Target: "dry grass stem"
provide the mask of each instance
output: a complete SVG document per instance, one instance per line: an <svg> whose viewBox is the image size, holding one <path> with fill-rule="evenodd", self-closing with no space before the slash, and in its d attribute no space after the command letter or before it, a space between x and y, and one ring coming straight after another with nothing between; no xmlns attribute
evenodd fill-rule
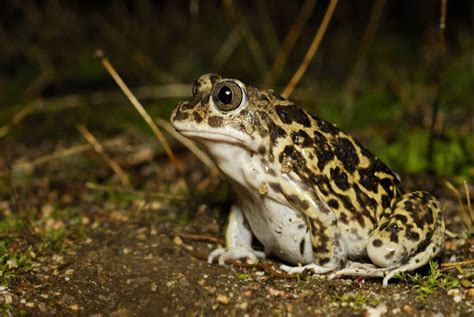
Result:
<svg viewBox="0 0 474 317"><path fill-rule="evenodd" d="M54 152L29 161L18 161L13 164L13 171L18 170L24 172L29 172L38 166L59 159L79 154L88 151L92 149L92 145L88 144L81 144L83 145L78 145L68 148L59 150ZM105 148L114 146L118 145L122 143L119 138L114 138L103 142L102 145Z"/></svg>
<svg viewBox="0 0 474 317"><path fill-rule="evenodd" d="M443 93L443 89L442 76L444 70L445 50L446 52L445 45L446 47L445 40L446 16L447 10L447 0L441 0L441 5L439 23L439 31L438 52L436 70L436 94L432 106L431 120L427 150L428 167L432 171L434 162L433 158L434 154L434 145L438 137L438 133L436 131L437 123L439 119L440 106Z"/></svg>
<svg viewBox="0 0 474 317"><path fill-rule="evenodd" d="M161 199L176 200L185 201L189 199L185 197L180 195L160 193L144 191L140 191L134 190L127 188L116 187L97 184L88 181L85 185L87 189L106 192L110 192L121 193L131 195L137 195L147 197Z"/></svg>
<svg viewBox="0 0 474 317"><path fill-rule="evenodd" d="M12 117L8 123L1 127L0 128L0 139L6 136L12 128L16 125L17 125L38 108L44 103L40 100L39 100L25 106Z"/></svg>
<svg viewBox="0 0 474 317"><path fill-rule="evenodd" d="M167 141L153 120L147 112L122 79L108 60L104 55L102 51L98 50L95 55L100 59L101 64L103 65L132 104L139 113L150 127L161 144L165 152L172 163L182 174L182 169L178 162Z"/></svg>
<svg viewBox="0 0 474 317"><path fill-rule="evenodd" d="M270 71L267 75L264 85L267 87L271 87L279 76L287 61L288 57L291 53L296 43L300 37L303 29L307 22L311 16L315 7L316 0L306 0L303 5L295 20L288 33L273 63Z"/></svg>
<svg viewBox="0 0 474 317"><path fill-rule="evenodd" d="M215 165L214 168L213 168L208 176L196 185L196 190L197 192L201 192L205 190L204 189L208 188L211 184L217 184L219 180L219 173L220 173L217 167Z"/></svg>
<svg viewBox="0 0 474 317"><path fill-rule="evenodd" d="M226 18L227 21L230 26L235 26L237 18L236 15L236 11L233 2L233 0L222 0L222 3L224 11Z"/></svg>
<svg viewBox="0 0 474 317"><path fill-rule="evenodd" d="M203 235L188 234L182 233L176 233L176 235L181 237L181 238L185 240L198 241L210 242L213 243L223 245L225 244L225 241L221 239L215 237Z"/></svg>
<svg viewBox="0 0 474 317"><path fill-rule="evenodd" d="M256 65L263 76L268 73L269 67L264 54L261 46L259 42L256 38L247 21L243 16L240 16L240 25L241 25L240 29L243 37L246 41L252 56L254 60Z"/></svg>
<svg viewBox="0 0 474 317"><path fill-rule="evenodd" d="M471 226L474 222L474 212L472 208L470 196L469 188L466 180L464 180L464 184L466 200L467 204L467 211L470 217L471 222Z"/></svg>
<svg viewBox="0 0 474 317"><path fill-rule="evenodd" d="M361 44L357 53L354 65L351 73L345 85L345 89L347 94L351 94L357 88L356 85L359 81L357 80L362 70L364 62L364 58L369 47L373 41L380 22L385 4L385 0L375 0L373 5L367 26L362 39Z"/></svg>
<svg viewBox="0 0 474 317"><path fill-rule="evenodd" d="M240 25L236 25L232 30L222 45L217 52L214 58L213 65L213 69L219 70L227 61L233 53L238 45L242 39L242 33Z"/></svg>
<svg viewBox="0 0 474 317"><path fill-rule="evenodd" d="M95 137L85 126L81 125L77 125L77 128L82 135L86 140L92 146L95 151L104 161L114 172L119 178L123 186L127 187L131 187L128 176L123 170L117 162L110 156L108 154L104 149L104 148Z"/></svg>
<svg viewBox="0 0 474 317"><path fill-rule="evenodd" d="M442 271L450 270L450 269L462 267L474 264L474 259L469 259L463 261L457 262L441 263L441 265L440 266Z"/></svg>
<svg viewBox="0 0 474 317"><path fill-rule="evenodd" d="M169 133L190 150L202 163L212 170L216 168L216 167L212 160L200 149L189 139L184 137L175 131L171 124L164 120L160 118L156 118L157 124L161 126L165 130Z"/></svg>
<svg viewBox="0 0 474 317"><path fill-rule="evenodd" d="M288 98L306 71L316 52L329 24L338 1L336 0L331 0L322 21L304 58L302 62L287 86L284 90L281 95L286 98Z"/></svg>
<svg viewBox="0 0 474 317"><path fill-rule="evenodd" d="M124 100L123 93L119 93L115 90L111 91L98 91L87 94L72 94L59 97L49 98L43 100L44 104L38 111L48 112L51 111L60 111L86 105L93 105L123 103ZM189 91L191 91L191 85L187 84L170 84L168 85L150 86L136 87L135 92L137 97L143 100L154 100L168 98L172 98L185 97L189 96Z"/></svg>
<svg viewBox="0 0 474 317"><path fill-rule="evenodd" d="M458 189L453 186L450 182L446 181L445 184L449 190L451 190L455 196L457 200L459 208L459 212L462 222L467 229L471 228L473 222L472 217L472 208L470 211L470 215L466 210L463 202L462 197ZM466 198L467 196L469 207L470 205L469 194L467 190L466 194Z"/></svg>

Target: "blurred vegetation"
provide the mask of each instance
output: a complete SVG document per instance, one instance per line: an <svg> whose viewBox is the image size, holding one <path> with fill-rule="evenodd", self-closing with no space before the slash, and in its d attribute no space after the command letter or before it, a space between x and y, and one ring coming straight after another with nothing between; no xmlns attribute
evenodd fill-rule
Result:
<svg viewBox="0 0 474 317"><path fill-rule="evenodd" d="M102 48L130 87L158 89L170 84L189 84L203 72L217 72L225 76L238 78L251 85L262 86L282 42L303 5L303 1L100 1L73 2L55 1L9 1L3 3L0 26L0 64L3 70L0 74L0 126L6 123L17 111L40 98L45 102L1 140L4 154L11 144L36 144L49 140L54 143L77 138L76 123L86 123L98 136L111 136L127 129L149 130L121 94L110 77L93 56L95 49ZM291 98L309 110L355 134L395 170L402 172L432 172L457 179L474 179L474 140L473 136L474 96L472 5L471 1L448 1L446 39L447 49L442 68L438 70L438 26L440 3L435 1L400 2L396 1L340 1L316 57ZM277 91L282 91L302 59L320 22L328 1L318 1L280 75L272 86ZM150 114L167 119L174 105L191 93L190 88L169 93L165 99L157 95L143 99ZM434 156L430 163L427 153L433 105L436 101L437 88L441 91L439 98L440 111L435 128ZM376 2L383 5L379 23L368 24ZM107 94L102 100L94 100L93 93ZM374 34L365 42L364 35L368 29ZM441 83L435 80L441 71ZM72 102L71 95L80 99Z"/></svg>

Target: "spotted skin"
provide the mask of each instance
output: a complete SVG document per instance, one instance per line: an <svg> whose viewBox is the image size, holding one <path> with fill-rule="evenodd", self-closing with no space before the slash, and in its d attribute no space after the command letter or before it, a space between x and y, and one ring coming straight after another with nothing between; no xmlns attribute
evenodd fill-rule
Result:
<svg viewBox="0 0 474 317"><path fill-rule="evenodd" d="M238 80L223 79L216 74L206 74L196 80L190 100L178 104L173 113L171 120L177 131L201 144L213 159L233 188L239 205L253 233L265 247L266 253L273 253L290 264L307 266L316 272L338 271L343 275L361 275L361 270L367 276L378 275L381 270L388 273L405 268L411 270L424 264L440 253L444 240L444 223L439 204L433 196L425 192L404 193L397 175L349 134L298 107L292 102L268 90L246 86ZM230 111L221 111L213 88L224 81L231 81L242 90L234 96L243 96ZM285 266L287 271L296 272L301 269ZM261 188L267 188L263 195L258 193ZM283 237L291 237L287 242ZM283 224L281 218L287 219Z"/></svg>

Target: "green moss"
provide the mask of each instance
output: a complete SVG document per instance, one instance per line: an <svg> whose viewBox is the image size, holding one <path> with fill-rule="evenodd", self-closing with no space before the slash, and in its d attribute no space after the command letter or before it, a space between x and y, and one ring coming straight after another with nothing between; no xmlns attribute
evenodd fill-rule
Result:
<svg viewBox="0 0 474 317"><path fill-rule="evenodd" d="M343 306L349 306L352 310L356 312L360 311L363 306L368 303L368 300L363 296L357 293L353 294L348 294L338 295L334 296L333 301L337 303L339 303Z"/></svg>
<svg viewBox="0 0 474 317"><path fill-rule="evenodd" d="M0 285L8 287L9 283L12 278L17 277L23 275L29 271L32 265L30 254L31 252L31 247L22 250L18 250L13 247L10 242L3 240L5 241L0 241Z"/></svg>
<svg viewBox="0 0 474 317"><path fill-rule="evenodd" d="M400 273L394 277L399 279L403 282L409 285L414 289L417 290L418 295L416 296L420 300L424 300L428 296L432 294L441 289L447 290L460 287L460 283L458 279L450 274L442 272L439 268L439 263L430 260L430 271L428 275L424 276L417 273L413 274L407 273Z"/></svg>

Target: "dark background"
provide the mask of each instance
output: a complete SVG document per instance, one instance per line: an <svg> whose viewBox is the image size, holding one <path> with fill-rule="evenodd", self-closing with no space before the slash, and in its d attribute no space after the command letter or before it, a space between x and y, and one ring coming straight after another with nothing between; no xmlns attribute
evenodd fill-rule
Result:
<svg viewBox="0 0 474 317"><path fill-rule="evenodd" d="M189 84L202 73L216 72L226 77L238 78L248 84L262 86L280 46L304 2L300 1L2 1L0 16L0 103L0 122L5 122L22 107L40 97L45 98L45 108L55 100L55 107L69 108L61 97L77 94L85 98L83 105L67 110L41 112L26 119L24 126L32 127L43 132L33 135L19 128L12 130L6 142L38 143L39 138L67 139L76 136L74 125L78 122L87 123L100 134L115 133L131 126L147 128L140 119L130 114L134 111L120 94L114 82L94 57L95 49L102 49L127 83L134 88L179 83ZM379 1L384 4L380 22L372 27L373 38L364 45L363 40L375 1L339 1L329 28L311 65L292 96L302 106L354 133L395 169L410 172L428 171L436 174L472 177L472 140L473 92L473 1L447 1L446 54L439 56L439 21L441 1ZM321 21L329 1L318 1L281 73L271 87L281 92L300 63ZM143 101L150 113L167 119L174 105L191 93L182 89L167 98L160 98L159 93ZM219 53L234 26L246 25L249 33L239 41L225 60L218 61ZM89 93L103 92L118 93L103 101L90 103ZM433 112L437 106L441 117L435 126L437 130L430 134ZM428 153L429 135L434 135L434 155ZM95 120L102 113L107 116L107 122ZM249 37L256 48L248 44ZM356 61L360 67L355 71Z"/></svg>

